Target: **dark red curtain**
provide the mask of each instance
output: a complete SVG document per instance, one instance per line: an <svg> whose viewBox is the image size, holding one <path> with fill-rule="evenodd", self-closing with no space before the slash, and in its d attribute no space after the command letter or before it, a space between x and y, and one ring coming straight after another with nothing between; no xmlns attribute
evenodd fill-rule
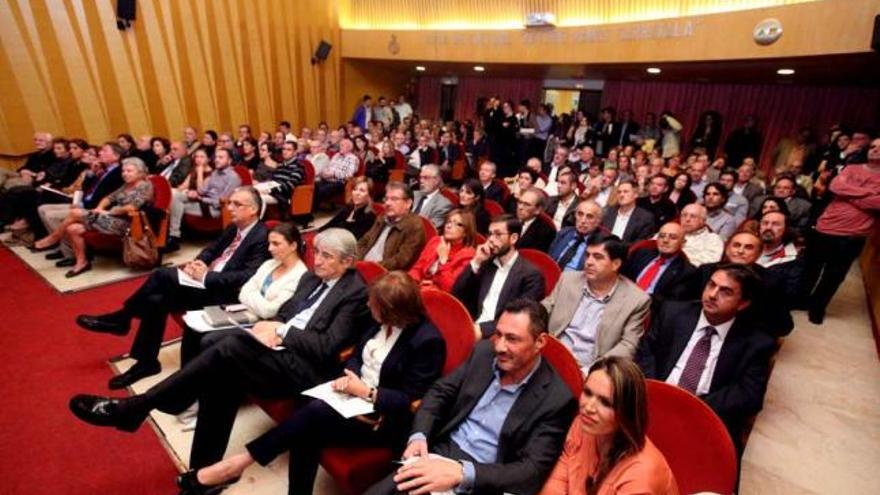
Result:
<svg viewBox="0 0 880 495"><path fill-rule="evenodd" d="M632 110L639 122L649 110L658 114L665 110L671 111L684 126L682 133L686 151L700 114L707 110L716 110L722 115L723 123L720 153L726 136L733 130L741 126L743 117L750 114L756 115L764 140L760 162L765 171L769 166L772 150L781 138L795 135L801 127L809 126L821 137L833 123L842 123L852 126L877 126L880 113L880 90L875 88L772 85L703 84L689 83L652 83L617 81L606 81L602 97L603 106L613 106L619 111Z"/></svg>
<svg viewBox="0 0 880 495"><path fill-rule="evenodd" d="M479 98L495 95L517 102L523 99L530 99L534 105L540 101L544 81L540 79L510 78L476 77L459 77L456 90L454 118L458 120L475 119L476 105ZM441 83L443 78L434 76L420 77L418 88L418 110L421 116L428 118L438 118L440 113Z"/></svg>

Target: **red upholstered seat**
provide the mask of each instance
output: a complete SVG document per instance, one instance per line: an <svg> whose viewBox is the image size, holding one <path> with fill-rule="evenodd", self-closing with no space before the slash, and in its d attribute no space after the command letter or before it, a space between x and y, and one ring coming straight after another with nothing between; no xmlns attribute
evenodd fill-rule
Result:
<svg viewBox="0 0 880 495"><path fill-rule="evenodd" d="M208 218L198 215L185 214L183 218L183 224L195 231L202 234L215 234L221 232L229 222L228 212L225 207L225 202L226 198L222 198L220 205L220 216L216 218ZM250 172L244 165L236 165L232 168L239 176L242 186L251 186L253 182Z"/></svg>
<svg viewBox="0 0 880 495"><path fill-rule="evenodd" d="M584 378L575 357L568 348L557 339L550 335L546 335L546 343L542 351L542 357L546 359L563 380L570 389L575 398L579 398L582 392Z"/></svg>
<svg viewBox="0 0 880 495"><path fill-rule="evenodd" d="M647 431L648 436L664 455L675 477L681 493L711 492L716 493L733 493L737 476L737 462L735 449L725 426L713 411L700 399L681 388L655 380L647 380L647 397L649 421Z"/></svg>
<svg viewBox="0 0 880 495"><path fill-rule="evenodd" d="M655 249L657 246L657 241L654 239L644 239L636 242L631 245L628 250L628 255L631 255L637 251L641 249Z"/></svg>
<svg viewBox="0 0 880 495"><path fill-rule="evenodd" d="M483 203L485 210L489 214L490 218L500 215L504 214L505 212L504 208L497 202L493 200L489 199L485 199Z"/></svg>
<svg viewBox="0 0 880 495"><path fill-rule="evenodd" d="M556 262L547 254L538 250L532 249L521 249L517 252L534 265L540 270L544 278L545 284L545 297L551 293L559 279L561 275L561 270Z"/></svg>
<svg viewBox="0 0 880 495"><path fill-rule="evenodd" d="M356 261L356 268L365 282L368 285L386 273L388 271L378 263L370 261Z"/></svg>
<svg viewBox="0 0 880 495"><path fill-rule="evenodd" d="M434 237L438 236L437 230L431 222L431 221L424 217L420 216L419 217L422 222L425 233L425 238L426 242Z"/></svg>
<svg viewBox="0 0 880 495"><path fill-rule="evenodd" d="M350 494L360 494L390 472L393 453L389 448L335 447L324 449L321 456L321 464L344 491ZM472 319L463 304L448 293L435 289L422 289L422 296L428 318L439 330L443 336L447 347L447 353L443 371L445 376L463 362L470 354L476 339Z"/></svg>
<svg viewBox="0 0 880 495"><path fill-rule="evenodd" d="M452 203L453 207L457 208L459 205L459 198L457 194L451 190L447 188L440 189L440 193Z"/></svg>

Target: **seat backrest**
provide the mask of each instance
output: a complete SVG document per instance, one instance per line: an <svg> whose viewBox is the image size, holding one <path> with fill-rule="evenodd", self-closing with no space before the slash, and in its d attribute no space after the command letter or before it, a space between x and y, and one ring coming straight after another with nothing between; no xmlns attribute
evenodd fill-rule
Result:
<svg viewBox="0 0 880 495"><path fill-rule="evenodd" d="M452 203L454 208L457 208L459 205L459 199L458 195L451 190L447 188L442 188L440 191L441 194Z"/></svg>
<svg viewBox="0 0 880 495"><path fill-rule="evenodd" d="M462 303L452 295L437 289L425 288L421 292L424 305L429 319L438 329L443 336L446 343L446 359L443 370L443 375L448 374L466 360L472 351L476 338L473 321L469 313Z"/></svg>
<svg viewBox="0 0 880 495"><path fill-rule="evenodd" d="M483 204L484 208L491 218L493 218L496 216L504 214L505 212L504 208L497 202L493 200L489 199L484 199Z"/></svg>
<svg viewBox="0 0 880 495"><path fill-rule="evenodd" d="M384 214L385 208L383 203L374 201L372 204L373 211L375 212L376 216L380 216Z"/></svg>
<svg viewBox="0 0 880 495"><path fill-rule="evenodd" d="M170 206L172 193L170 185L166 178L160 175L150 175L149 179L152 185L154 194L153 205L156 208L165 211L169 210Z"/></svg>
<svg viewBox="0 0 880 495"><path fill-rule="evenodd" d="M394 150L395 164L395 170L404 170L407 164L405 156L398 150Z"/></svg>
<svg viewBox="0 0 880 495"><path fill-rule="evenodd" d="M664 382L648 379L647 384L648 423L647 435L664 455L674 475L681 493L711 492L716 493L733 493L737 476L737 461L735 449L726 427L714 412L700 399L681 388Z"/></svg>
<svg viewBox="0 0 880 495"><path fill-rule="evenodd" d="M438 235L437 229L433 225L430 220L420 215L418 216L422 222L425 233L425 240L427 241Z"/></svg>
<svg viewBox="0 0 880 495"><path fill-rule="evenodd" d="M654 239L644 239L636 242L631 245L628 250L628 255L631 255L637 251L641 249L655 249L657 246L657 241Z"/></svg>
<svg viewBox="0 0 880 495"><path fill-rule="evenodd" d="M556 225L552 218L546 213L542 211L538 214L538 219L550 227L555 231L557 231Z"/></svg>
<svg viewBox="0 0 880 495"><path fill-rule="evenodd" d="M367 285L371 284L375 280L385 274L388 271L378 263L370 261L356 261L356 268Z"/></svg>
<svg viewBox="0 0 880 495"><path fill-rule="evenodd" d="M493 181L501 187L503 196L502 199L505 203L508 201L511 195L511 192L509 187L505 181L501 179L496 179Z"/></svg>
<svg viewBox="0 0 880 495"><path fill-rule="evenodd" d="M545 284L545 297L549 295L555 287L561 275L561 270L555 260L545 253L534 249L519 249L518 253L540 270L544 278Z"/></svg>
<svg viewBox="0 0 880 495"><path fill-rule="evenodd" d="M304 171L304 178L302 184L305 185L309 185L314 184L315 180L315 170L313 164L308 160L303 160L302 164Z"/></svg>
<svg viewBox="0 0 880 495"><path fill-rule="evenodd" d="M569 349L556 338L548 334L545 336L546 340L546 344L542 350L542 357L547 360L569 388L575 398L578 399L582 392L584 379L576 359Z"/></svg>
<svg viewBox="0 0 880 495"><path fill-rule="evenodd" d="M235 165L233 168L234 170L239 176L241 180L241 186L248 186L252 185L253 181L249 170L246 166L242 165Z"/></svg>

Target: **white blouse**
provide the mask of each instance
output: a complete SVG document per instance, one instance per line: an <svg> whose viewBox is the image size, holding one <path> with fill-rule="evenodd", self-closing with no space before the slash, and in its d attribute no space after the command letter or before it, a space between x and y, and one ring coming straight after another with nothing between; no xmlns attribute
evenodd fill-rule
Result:
<svg viewBox="0 0 880 495"><path fill-rule="evenodd" d="M379 384L379 379L382 366L384 361L399 338L403 329L399 327L391 327L390 336L387 331L388 327L383 325L380 329L364 346L362 353L362 363L360 376L362 381L371 388L377 388Z"/></svg>
<svg viewBox="0 0 880 495"><path fill-rule="evenodd" d="M271 282L267 289L263 291L264 281L281 263L274 259L269 259L262 264L255 273L242 287L239 294L239 301L244 304L260 318L265 319L274 317L280 308L294 293L303 275L307 272L307 268L301 260L297 262L295 266L279 278Z"/></svg>

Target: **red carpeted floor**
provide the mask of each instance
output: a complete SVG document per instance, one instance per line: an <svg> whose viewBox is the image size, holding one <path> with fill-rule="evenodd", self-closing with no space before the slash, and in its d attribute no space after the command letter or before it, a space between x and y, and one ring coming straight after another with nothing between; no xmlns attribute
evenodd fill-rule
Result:
<svg viewBox="0 0 880 495"><path fill-rule="evenodd" d="M108 358L127 352L133 336L120 337L83 331L73 323L78 313L98 313L118 309L120 302L140 284L141 278L72 294L60 295L6 248L0 248L0 371L0 491L4 494L63 494L67 495L122 494L176 494L174 482L177 471L152 428L146 424L133 434L88 425L77 420L68 410L68 400L76 393L109 394L105 384L112 375L107 363Z"/></svg>

